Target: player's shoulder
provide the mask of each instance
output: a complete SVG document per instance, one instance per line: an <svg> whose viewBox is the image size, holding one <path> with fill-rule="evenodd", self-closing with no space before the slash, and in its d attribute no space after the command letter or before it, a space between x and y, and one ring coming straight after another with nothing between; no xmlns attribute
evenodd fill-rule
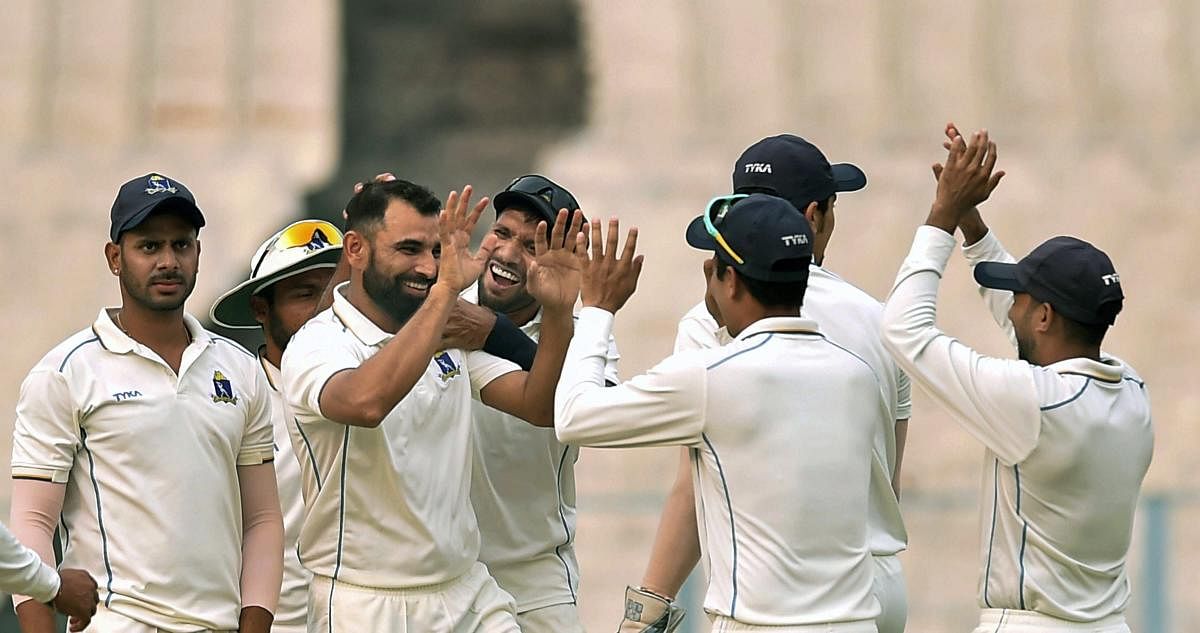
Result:
<svg viewBox="0 0 1200 633"><path fill-rule="evenodd" d="M681 328L686 324L689 326L699 326L711 331L715 331L719 327L714 317L710 314L704 301L702 300L687 311L680 319L679 323Z"/></svg>
<svg viewBox="0 0 1200 633"><path fill-rule="evenodd" d="M809 291L815 301L823 301L830 302L842 309L852 309L858 311L862 314L877 319L882 317L883 305L880 301L862 289L833 272L818 266L810 267ZM806 304L810 302L806 295Z"/></svg>
<svg viewBox="0 0 1200 633"><path fill-rule="evenodd" d="M49 350L34 367L32 371L48 371L65 372L95 351L103 351L103 344L95 330L91 325L74 333Z"/></svg>
<svg viewBox="0 0 1200 633"><path fill-rule="evenodd" d="M302 347L317 345L326 345L333 340L344 335L352 336L348 326L338 318L333 308L329 307L316 314L302 325L289 342L288 350L293 346Z"/></svg>
<svg viewBox="0 0 1200 633"><path fill-rule="evenodd" d="M223 357L227 357L234 362L240 364L257 367L257 355L244 346L240 343L234 340L216 333L210 330L205 329L205 332L209 337L212 342L212 348L219 355Z"/></svg>

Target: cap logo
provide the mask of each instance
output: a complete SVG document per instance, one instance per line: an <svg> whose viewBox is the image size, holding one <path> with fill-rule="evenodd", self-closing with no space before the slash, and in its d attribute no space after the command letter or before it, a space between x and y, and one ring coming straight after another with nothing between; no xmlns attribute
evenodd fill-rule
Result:
<svg viewBox="0 0 1200 633"><path fill-rule="evenodd" d="M785 246L794 246L805 245L809 243L808 235L802 234L794 234L792 235L785 235L780 238Z"/></svg>
<svg viewBox="0 0 1200 633"><path fill-rule="evenodd" d="M310 253L321 250L332 245L332 243L322 230L315 229L310 240L305 246L305 252Z"/></svg>
<svg viewBox="0 0 1200 633"><path fill-rule="evenodd" d="M1116 272L1111 274L1106 274L1101 276L1101 280L1102 280L1105 286L1109 286L1121 283L1120 282L1120 276Z"/></svg>
<svg viewBox="0 0 1200 633"><path fill-rule="evenodd" d="M177 193L177 188L166 178L159 175L151 175L148 179L145 194L152 195L165 192L173 194Z"/></svg>
<svg viewBox="0 0 1200 633"><path fill-rule="evenodd" d="M772 173L772 163L746 163L744 173Z"/></svg>

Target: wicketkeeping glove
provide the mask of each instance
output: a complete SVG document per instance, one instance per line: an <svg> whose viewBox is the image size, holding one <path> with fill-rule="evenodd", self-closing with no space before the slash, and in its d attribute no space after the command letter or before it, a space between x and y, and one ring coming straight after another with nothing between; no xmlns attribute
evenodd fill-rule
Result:
<svg viewBox="0 0 1200 633"><path fill-rule="evenodd" d="M675 601L638 587L627 586L624 616L617 633L670 633L679 627L685 615L685 609Z"/></svg>

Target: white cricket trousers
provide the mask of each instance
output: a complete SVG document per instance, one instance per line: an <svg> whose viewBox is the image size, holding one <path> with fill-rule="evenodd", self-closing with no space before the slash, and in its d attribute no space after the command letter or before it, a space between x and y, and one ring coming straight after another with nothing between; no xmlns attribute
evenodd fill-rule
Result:
<svg viewBox="0 0 1200 633"><path fill-rule="evenodd" d="M827 623L807 625L787 625L781 626L755 625L738 622L724 616L714 616L711 633L738 632L793 633L878 633L874 620L870 620L851 622Z"/></svg>
<svg viewBox="0 0 1200 633"><path fill-rule="evenodd" d="M512 597L500 588L481 563L476 562L467 572L455 579L442 584L406 589L384 589L351 584L314 574L310 587L308 633L520 633L515 617L515 605Z"/></svg>
<svg viewBox="0 0 1200 633"><path fill-rule="evenodd" d="M579 616L576 604L567 603L534 609L517 614L517 621L522 633L586 633Z"/></svg>
<svg viewBox="0 0 1200 633"><path fill-rule="evenodd" d="M169 633L168 629L161 629L130 618L106 608L101 604L86 630L89 633ZM197 631L197 633L236 633L233 631Z"/></svg>
<svg viewBox="0 0 1200 633"><path fill-rule="evenodd" d="M1087 633L1131 633L1123 614L1112 615L1093 622L1082 623L1064 620L1029 611L1001 609L984 609L981 613L979 626L975 629L975 633L1060 633L1064 632Z"/></svg>
<svg viewBox="0 0 1200 633"><path fill-rule="evenodd" d="M896 555L873 556L874 574L872 591L882 610L875 620L879 633L904 633L907 617L907 593L905 580L900 562Z"/></svg>

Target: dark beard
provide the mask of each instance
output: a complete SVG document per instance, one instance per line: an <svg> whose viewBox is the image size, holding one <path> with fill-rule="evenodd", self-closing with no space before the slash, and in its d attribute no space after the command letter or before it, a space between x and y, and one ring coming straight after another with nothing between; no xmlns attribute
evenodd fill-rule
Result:
<svg viewBox="0 0 1200 633"><path fill-rule="evenodd" d="M288 344L295 333L294 331L289 331L278 317L274 308L268 311L269 328L266 330L272 341L281 352L286 350Z"/></svg>
<svg viewBox="0 0 1200 633"><path fill-rule="evenodd" d="M420 274L408 274L390 278L378 271L375 266L373 253L367 267L363 272L363 287L368 296L398 324L404 324L423 303L424 299L411 296L404 289L402 284L406 281L433 281Z"/></svg>
<svg viewBox="0 0 1200 633"><path fill-rule="evenodd" d="M1018 358L1023 361L1033 364L1031 359L1035 345L1031 342L1027 343L1017 336L1017 344Z"/></svg>
<svg viewBox="0 0 1200 633"><path fill-rule="evenodd" d="M190 280L182 273L154 274L142 284L128 275L126 267L122 267L119 278L122 285L134 303L148 310L167 312L178 310L182 307L194 289L196 279L194 275ZM161 299L152 298L149 287L155 282L163 280L179 280L183 282L183 291L178 299L165 298Z"/></svg>

